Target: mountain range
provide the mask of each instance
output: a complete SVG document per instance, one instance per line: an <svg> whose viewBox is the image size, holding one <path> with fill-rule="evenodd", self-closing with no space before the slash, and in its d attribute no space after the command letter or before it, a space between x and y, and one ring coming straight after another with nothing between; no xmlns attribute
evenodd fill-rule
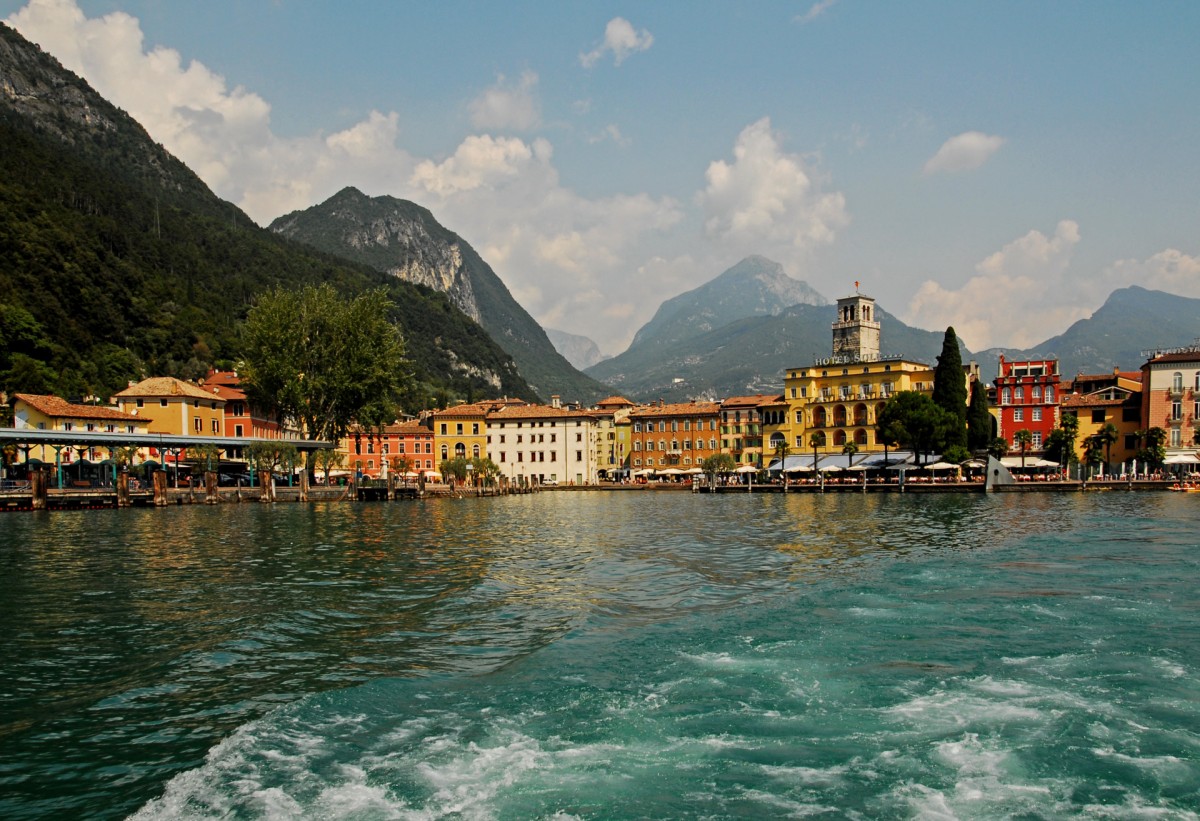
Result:
<svg viewBox="0 0 1200 821"><path fill-rule="evenodd" d="M344 189L321 205L278 218L269 230L256 226L239 208L215 196L197 176L153 140L138 123L9 27L0 26L0 389L105 397L131 379L151 374L196 378L213 366L232 368L239 358L238 326L257 294L267 289L328 282L349 296L369 288L386 287L395 306L393 318L405 332L416 379L405 405L414 410L458 399L503 395L533 400L554 394L586 403L617 391L637 401L780 391L783 371L828 355L834 310L824 296L762 257L748 257L714 279L664 302L624 353L577 371L470 245L416 203ZM1145 350L1183 345L1200 336L1200 301L1133 286L1115 291L1092 316L1028 350L963 351L963 360L976 359L990 380L997 358L1058 358L1063 376L1140 367ZM884 352L932 363L940 352L943 332L910 328L879 306ZM598 353L586 338L554 334L558 345L580 364Z"/></svg>
<svg viewBox="0 0 1200 821"><path fill-rule="evenodd" d="M781 391L783 371L829 355L835 310L826 299L806 284L789 278L774 262L751 256L704 285L665 303L652 320L640 329L626 352L588 368L586 372L633 400L680 400ZM998 360L1057 358L1063 379L1082 373L1107 373L1116 368L1135 371L1145 360L1144 351L1185 344L1200 336L1200 301L1134 286L1115 291L1091 317L1077 322L1061 334L1028 349L991 349L974 353L958 342L964 362L976 360L986 381L998 372ZM882 326L882 352L935 365L945 333L912 328L878 305L875 313ZM797 293L803 294L807 303L785 305Z"/></svg>
<svg viewBox="0 0 1200 821"><path fill-rule="evenodd" d="M0 269L0 389L72 396L105 396L146 374L199 378L212 366L235 367L239 356L238 325L257 294L276 285L291 288L328 281L348 296L369 288L387 288L394 305L393 319L404 330L415 377L405 404L414 410L452 399L502 394L533 399L538 397L509 356L444 294L308 248L255 225L235 206L216 197L195 174L151 139L139 124L10 28L0 23Z"/></svg>
<svg viewBox="0 0 1200 821"><path fill-rule="evenodd" d="M271 231L331 254L360 263L401 280L425 285L447 294L456 306L481 325L499 346L512 356L525 380L545 399L557 393L565 400L591 403L607 396L608 388L577 370L558 352L543 329L514 298L492 269L465 240L441 225L428 210L412 202L388 196L369 197L354 188L345 188L324 202L277 218L270 226Z"/></svg>

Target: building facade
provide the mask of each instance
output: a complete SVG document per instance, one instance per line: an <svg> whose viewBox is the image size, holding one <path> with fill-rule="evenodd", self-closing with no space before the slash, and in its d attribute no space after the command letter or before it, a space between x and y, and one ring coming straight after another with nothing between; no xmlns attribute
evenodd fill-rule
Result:
<svg viewBox="0 0 1200 821"><path fill-rule="evenodd" d="M110 407L74 404L54 395L38 395L18 393L13 395L12 402L15 429L45 430L54 431L111 432L144 434L148 432L147 420ZM111 457L106 448L83 448L63 446L37 445L21 447L27 460L33 458L44 462L70 464L78 458L95 462Z"/></svg>
<svg viewBox="0 0 1200 821"><path fill-rule="evenodd" d="M832 356L805 367L789 368L785 374L783 400L764 404L760 410L764 419L767 453L776 453L783 444L791 454L809 452L840 453L850 444L858 452L884 451L885 447L876 437L875 418L877 409L892 395L903 390L932 394L933 370L929 365L900 357L881 355L881 325L876 316L873 298L858 293L837 301L837 317L832 326Z"/></svg>
<svg viewBox="0 0 1200 821"><path fill-rule="evenodd" d="M1016 433L1021 430L1029 430L1032 440L1026 452L1035 453L1043 451L1046 440L1059 423L1060 379L1057 360L1051 359L1020 361L1009 361L1002 355L999 361L999 372L994 382L997 404L994 410L997 418L999 436L1009 441L1010 453L1019 454L1021 449L1016 442Z"/></svg>
<svg viewBox="0 0 1200 821"><path fill-rule="evenodd" d="M1200 445L1200 344L1158 353L1142 366L1142 428L1161 427L1167 432L1166 445L1168 456L1174 454L1195 453Z"/></svg>
<svg viewBox="0 0 1200 821"><path fill-rule="evenodd" d="M708 457L721 452L720 435L720 404L715 402L693 402L666 404L661 402L654 405L640 406L630 411L628 418L630 425L630 467L633 473L647 469L662 470L673 468L684 470L699 466Z"/></svg>
<svg viewBox="0 0 1200 821"><path fill-rule="evenodd" d="M564 408L556 404L551 406L535 405L508 405L495 408L487 414L487 450L489 457L509 479L542 484L594 484L597 480L596 458L599 424L590 411L576 408Z"/></svg>

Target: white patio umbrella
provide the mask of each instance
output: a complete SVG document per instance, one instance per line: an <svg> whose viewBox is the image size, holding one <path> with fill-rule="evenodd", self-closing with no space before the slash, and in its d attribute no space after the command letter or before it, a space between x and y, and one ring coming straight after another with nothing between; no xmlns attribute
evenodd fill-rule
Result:
<svg viewBox="0 0 1200 821"><path fill-rule="evenodd" d="M938 461L924 466L924 469L929 470L939 470L958 469L959 465L942 461Z"/></svg>
<svg viewBox="0 0 1200 821"><path fill-rule="evenodd" d="M841 472L843 468L837 465L829 465L818 468L818 470L823 473Z"/></svg>
<svg viewBox="0 0 1200 821"><path fill-rule="evenodd" d="M672 476L684 474L684 471L680 469L676 468L668 468L658 472L661 475L668 475Z"/></svg>
<svg viewBox="0 0 1200 821"><path fill-rule="evenodd" d="M748 465L742 465L736 468L735 471L737 473L757 473L758 469L756 466L747 464Z"/></svg>
<svg viewBox="0 0 1200 821"><path fill-rule="evenodd" d="M813 469L809 466L800 464L784 469L784 473L804 473L811 472Z"/></svg>
<svg viewBox="0 0 1200 821"><path fill-rule="evenodd" d="M700 475L704 473L703 469L699 467L693 467L683 471L684 474L693 475Z"/></svg>

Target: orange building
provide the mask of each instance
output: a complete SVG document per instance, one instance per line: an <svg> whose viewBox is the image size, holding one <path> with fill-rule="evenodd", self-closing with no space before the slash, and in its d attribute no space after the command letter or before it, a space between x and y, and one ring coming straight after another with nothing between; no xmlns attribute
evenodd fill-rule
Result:
<svg viewBox="0 0 1200 821"><path fill-rule="evenodd" d="M721 452L719 425L721 405L715 402L694 402L638 406L629 412L631 459L630 467L635 474L639 469L651 468L659 470L672 467L682 469L697 467L708 457Z"/></svg>
<svg viewBox="0 0 1200 821"><path fill-rule="evenodd" d="M353 428L341 442L339 449L343 454L343 463L357 474L370 478L385 478L393 473L403 474L437 470L437 458L434 451L435 435L429 427L419 421L411 420L385 426L382 431L367 431L360 428Z"/></svg>

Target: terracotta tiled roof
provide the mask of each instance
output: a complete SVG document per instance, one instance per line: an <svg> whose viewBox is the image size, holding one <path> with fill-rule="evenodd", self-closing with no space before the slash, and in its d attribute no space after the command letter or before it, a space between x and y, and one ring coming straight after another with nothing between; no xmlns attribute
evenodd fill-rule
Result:
<svg viewBox="0 0 1200 821"><path fill-rule="evenodd" d="M240 400L245 400L246 396L240 385L240 378L236 372L228 371L213 371L207 375L201 385L201 389L211 391L215 395L227 401Z"/></svg>
<svg viewBox="0 0 1200 821"><path fill-rule="evenodd" d="M722 408L731 407L756 407L766 401L775 401L776 395L760 394L751 395L727 397L720 404Z"/></svg>
<svg viewBox="0 0 1200 821"><path fill-rule="evenodd" d="M72 404L59 397L51 395L36 395L19 393L14 395L14 399L20 400L37 411L49 417L72 419L89 419L128 422L145 422L141 418L108 407Z"/></svg>
<svg viewBox="0 0 1200 821"><path fill-rule="evenodd" d="M484 401L468 404L462 404L446 409L435 411L430 415L435 418L446 417L477 416L485 416L492 404Z"/></svg>
<svg viewBox="0 0 1200 821"><path fill-rule="evenodd" d="M1157 364L1188 363L1200 363L1200 352L1181 352L1175 353L1163 354L1153 358L1146 365Z"/></svg>
<svg viewBox="0 0 1200 821"><path fill-rule="evenodd" d="M721 406L718 402L691 402L671 404L643 406L631 410L631 417L691 416L713 414L719 413Z"/></svg>
<svg viewBox="0 0 1200 821"><path fill-rule="evenodd" d="M504 421L511 420L536 419L592 418L590 413L584 410L576 410L540 405L525 405L523 406L509 406L496 409L488 414L488 420Z"/></svg>
<svg viewBox="0 0 1200 821"><path fill-rule="evenodd" d="M150 377L115 394L113 398L138 397L168 398L177 397L184 397L224 401L210 390L206 390L173 377Z"/></svg>
<svg viewBox="0 0 1200 821"><path fill-rule="evenodd" d="M600 408L613 407L634 407L635 403L619 395L614 395L596 403L596 407Z"/></svg>
<svg viewBox="0 0 1200 821"><path fill-rule="evenodd" d="M1126 402L1125 398L1113 399L1104 398L1090 394L1084 395L1074 394L1063 398L1060 406L1064 408L1091 407L1120 406Z"/></svg>

